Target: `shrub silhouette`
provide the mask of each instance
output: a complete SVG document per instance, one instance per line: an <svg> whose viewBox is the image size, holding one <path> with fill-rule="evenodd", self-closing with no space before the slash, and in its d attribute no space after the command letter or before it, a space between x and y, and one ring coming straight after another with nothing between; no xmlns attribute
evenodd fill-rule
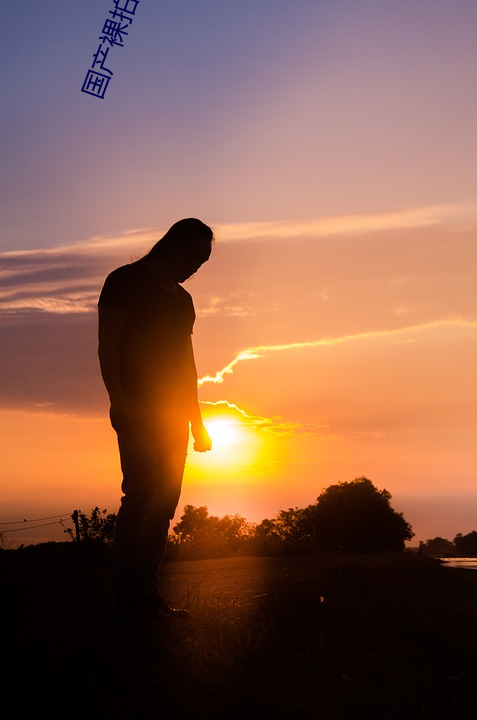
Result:
<svg viewBox="0 0 477 720"><path fill-rule="evenodd" d="M106 509L101 511L97 505L91 512L90 517L80 510L78 512L78 522L81 542L100 542L108 544L112 544L114 539L117 515L113 513L108 513ZM64 532L74 539L72 528L65 528ZM74 519L74 512L70 517Z"/></svg>

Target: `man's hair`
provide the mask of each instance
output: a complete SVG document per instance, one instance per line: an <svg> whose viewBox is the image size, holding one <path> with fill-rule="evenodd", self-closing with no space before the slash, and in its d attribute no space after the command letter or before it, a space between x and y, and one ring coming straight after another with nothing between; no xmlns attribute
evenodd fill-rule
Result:
<svg viewBox="0 0 477 720"><path fill-rule="evenodd" d="M158 257L165 252L173 251L188 243L192 238L196 238L200 242L208 242L210 252L214 238L212 229L200 220L195 218L186 218L180 220L172 225L166 233L151 249L148 254L151 257Z"/></svg>

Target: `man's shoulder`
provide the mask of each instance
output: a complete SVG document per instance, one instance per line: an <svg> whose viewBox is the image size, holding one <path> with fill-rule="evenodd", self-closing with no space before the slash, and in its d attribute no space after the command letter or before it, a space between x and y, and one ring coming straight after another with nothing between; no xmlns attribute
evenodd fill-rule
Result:
<svg viewBox="0 0 477 720"><path fill-rule="evenodd" d="M143 283L145 275L144 266L138 261L134 262L121 266L112 271L107 277L105 281L105 285L112 285L117 286L126 285L126 286Z"/></svg>
<svg viewBox="0 0 477 720"><path fill-rule="evenodd" d="M118 267L107 276L101 292L98 304L103 305L111 304L117 306L123 305L125 296L128 290L135 290L142 287L144 275L142 265L137 261L132 263Z"/></svg>
<svg viewBox="0 0 477 720"><path fill-rule="evenodd" d="M110 279L117 281L125 280L126 281L133 280L140 276L144 276L144 269L143 264L139 261L134 261L134 262L120 266L114 270L107 276L106 281Z"/></svg>

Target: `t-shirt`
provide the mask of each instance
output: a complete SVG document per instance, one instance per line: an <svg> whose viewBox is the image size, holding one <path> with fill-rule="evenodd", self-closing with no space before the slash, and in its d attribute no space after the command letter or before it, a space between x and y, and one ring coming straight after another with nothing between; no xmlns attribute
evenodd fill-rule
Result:
<svg viewBox="0 0 477 720"><path fill-rule="evenodd" d="M126 313L125 329L119 349L120 363L120 379L124 394L133 402L154 405L172 405L187 408L194 389L191 384L191 370L186 361L189 356L187 351L195 319L195 313L191 295L179 284L175 292L170 292L161 286L142 259L115 270L107 277L100 295L98 305L121 309Z"/></svg>

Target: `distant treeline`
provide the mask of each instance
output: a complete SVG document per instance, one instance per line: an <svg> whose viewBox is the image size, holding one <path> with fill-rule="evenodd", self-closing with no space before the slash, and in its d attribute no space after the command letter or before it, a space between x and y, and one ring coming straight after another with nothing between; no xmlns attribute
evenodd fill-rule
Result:
<svg viewBox="0 0 477 720"><path fill-rule="evenodd" d="M458 533L453 541L440 537L436 537L425 542L420 541L419 548L419 552L429 554L446 556L447 555L463 557L477 557L477 531L473 531L465 535Z"/></svg>
<svg viewBox="0 0 477 720"><path fill-rule="evenodd" d="M403 551L405 540L411 539L414 533L402 514L395 511L390 505L391 495L387 490L378 490L368 478L360 477L352 481L329 486L320 495L315 503L304 508L291 508L280 511L274 519L265 519L259 524L251 523L238 514L218 517L209 514L207 507L186 506L178 523L173 526L169 541L166 559L172 560L226 557L235 554L255 554L259 555L300 554L320 552L364 552ZM113 543L116 515L95 507L90 516L78 510L75 514L75 528L66 527L65 532L82 543L102 542L108 544Z"/></svg>
<svg viewBox="0 0 477 720"><path fill-rule="evenodd" d="M280 511L276 518L263 520L260 524L251 524L239 515L220 517L209 516L207 507L186 506L179 522L174 526L169 549L170 557L177 559L213 557L244 553L270 555L345 551L350 552L403 551L404 541L413 537L413 530L401 514L394 511L390 505L391 495L385 490L379 490L366 478L362 477L350 482L330 486L321 493L316 503L303 508L291 508Z"/></svg>
<svg viewBox="0 0 477 720"><path fill-rule="evenodd" d="M291 508L280 511L274 519L265 519L258 524L249 522L239 514L217 517L209 514L207 507L185 506L181 519L172 527L165 560L183 560L226 557L234 555L280 555L345 552L355 553L378 552L403 552L406 541L414 536L413 530L402 514L395 511L390 505L391 495L387 490L378 490L368 478L360 477L352 481L332 485L322 491L315 503L303 508ZM108 558L114 538L117 515L95 507L89 515L78 510L71 514L72 527L65 525L64 531L82 550L86 557L96 553L99 545L102 557ZM452 541L439 537L419 543L420 553L440 555L477 556L477 531L465 535L459 534Z"/></svg>

